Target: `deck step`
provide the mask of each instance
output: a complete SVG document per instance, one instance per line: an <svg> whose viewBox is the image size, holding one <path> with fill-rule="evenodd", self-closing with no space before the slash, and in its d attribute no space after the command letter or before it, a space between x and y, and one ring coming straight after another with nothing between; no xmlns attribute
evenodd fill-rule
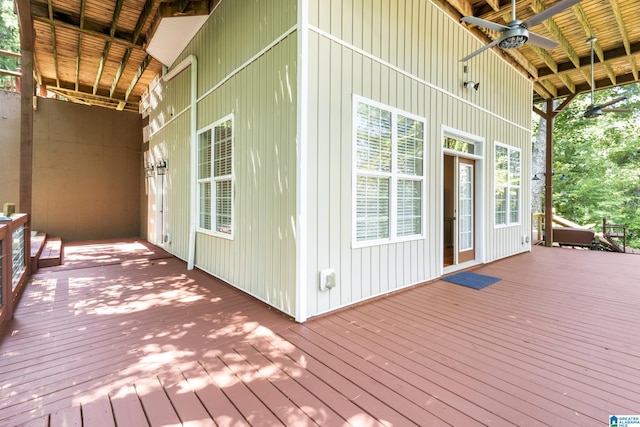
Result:
<svg viewBox="0 0 640 427"><path fill-rule="evenodd" d="M38 264L39 268L50 267L61 265L62 249L62 241L60 237L56 237L50 238L48 237L38 260Z"/></svg>
<svg viewBox="0 0 640 427"><path fill-rule="evenodd" d="M46 239L46 233L39 232L31 237L31 255L30 253L31 262L32 274L37 272L38 266L38 260L44 248Z"/></svg>

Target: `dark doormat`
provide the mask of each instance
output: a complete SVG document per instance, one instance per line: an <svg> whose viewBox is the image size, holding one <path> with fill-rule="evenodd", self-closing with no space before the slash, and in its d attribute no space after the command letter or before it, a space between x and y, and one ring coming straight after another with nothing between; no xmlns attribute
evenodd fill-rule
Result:
<svg viewBox="0 0 640 427"><path fill-rule="evenodd" d="M470 272L462 272L453 275L441 278L442 280L479 290L484 288L502 279L493 277Z"/></svg>

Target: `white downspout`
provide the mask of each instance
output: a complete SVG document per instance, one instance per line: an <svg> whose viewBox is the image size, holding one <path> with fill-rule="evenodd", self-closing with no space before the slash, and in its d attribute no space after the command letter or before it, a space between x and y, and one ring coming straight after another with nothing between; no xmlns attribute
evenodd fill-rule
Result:
<svg viewBox="0 0 640 427"><path fill-rule="evenodd" d="M190 119L190 181L189 186L190 190L189 199L189 236L187 266L190 271L194 268L195 254L196 226L197 219L196 206L196 188L195 183L197 179L196 171L197 151L197 83L198 74L197 59L194 55L190 55L163 76L163 81L168 82L191 65L191 80L190 103L191 114Z"/></svg>
<svg viewBox="0 0 640 427"><path fill-rule="evenodd" d="M307 235L307 178L308 154L307 149L308 127L308 81L309 77L307 49L308 39L308 26L309 7L308 0L298 0L298 40L297 105L297 131L296 135L297 145L297 163L296 180L297 184L296 205L296 299L295 321L303 323L308 319L307 301L308 297L307 268L307 246L308 242Z"/></svg>

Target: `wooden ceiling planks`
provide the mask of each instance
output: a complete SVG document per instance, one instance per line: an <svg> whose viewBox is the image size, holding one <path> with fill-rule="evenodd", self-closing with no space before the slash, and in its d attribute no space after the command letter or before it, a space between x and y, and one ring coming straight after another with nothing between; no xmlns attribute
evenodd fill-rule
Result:
<svg viewBox="0 0 640 427"><path fill-rule="evenodd" d="M546 52L528 44L518 49L505 51L494 48L496 52L518 60L520 70L528 70L525 75L534 83L534 100L565 96L570 93L590 91L590 62L591 46L585 42L590 36L597 36L598 40L594 46L596 55L595 70L596 89L638 81L638 61L640 57L640 27L636 22L640 16L640 0L584 0L533 27L530 31L559 42L560 46ZM495 3L484 0L451 1L447 0L435 0L448 5L445 9L457 19L468 14L465 10L472 10L472 15L494 22L505 24L511 20L511 0L501 0L497 9ZM524 21L561 0L518 0L516 4L516 18ZM489 42L497 37L500 33L483 31ZM478 27L469 26L477 35ZM531 68L535 69L535 73L530 72Z"/></svg>
<svg viewBox="0 0 640 427"><path fill-rule="evenodd" d="M161 65L157 60L148 59L143 47L163 0L30 0L36 36L36 71L47 84L78 92L84 90L104 104L106 99L113 98L113 104L126 98L128 102L127 108L132 108L154 77L161 72ZM515 50L502 51L494 47L495 51L534 83L534 98L538 100L565 96L570 93L590 91L590 46L585 40L592 35L599 37L595 46L596 55L595 78L598 88L638 81L638 68L640 64L640 25L635 24L640 14L640 0L582 0L581 2L555 15L549 20L531 28L534 33L563 42L559 47L546 51L527 45ZM511 0L435 0L457 20L462 16L471 15L499 23L511 21ZM516 0L516 18L525 21L539 11L550 7L561 0ZM469 29L488 43L500 34L468 25Z"/></svg>

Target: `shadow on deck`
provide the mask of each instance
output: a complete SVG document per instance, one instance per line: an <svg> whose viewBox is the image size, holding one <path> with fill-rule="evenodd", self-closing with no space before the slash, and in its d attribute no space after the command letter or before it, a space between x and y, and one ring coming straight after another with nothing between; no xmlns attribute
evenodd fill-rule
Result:
<svg viewBox="0 0 640 427"><path fill-rule="evenodd" d="M164 425L349 425L364 426L453 425L606 425L610 414L640 414L640 318L636 301L640 301L640 257L591 251L535 247L532 252L483 266L473 271L502 278L481 292L438 280L300 324L201 271L187 271L183 262L144 242L129 240L66 246L63 266L39 270L27 287L12 320L1 330L0 425L60 426L65 425L159 426ZM599 270L599 265L609 265L606 275Z"/></svg>

